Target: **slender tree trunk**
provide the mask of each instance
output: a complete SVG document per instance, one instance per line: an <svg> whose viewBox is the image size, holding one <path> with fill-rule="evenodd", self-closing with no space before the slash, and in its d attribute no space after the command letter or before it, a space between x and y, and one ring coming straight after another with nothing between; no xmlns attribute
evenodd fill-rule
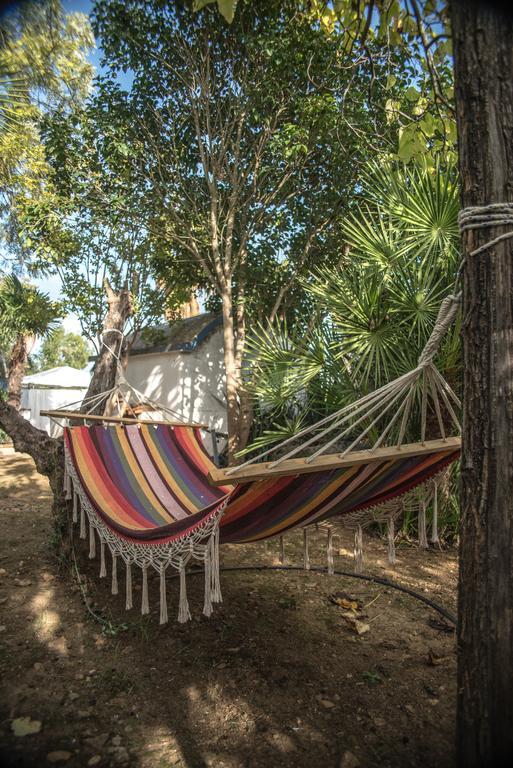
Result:
<svg viewBox="0 0 513 768"><path fill-rule="evenodd" d="M223 332L224 344L224 359L226 382L228 449L228 460L230 464L236 462L235 455L238 449L238 425L239 417L238 394L238 383L235 352L235 335L231 289L229 285L223 292L222 299Z"/></svg>
<svg viewBox="0 0 513 768"><path fill-rule="evenodd" d="M513 764L513 330L513 239L505 240L482 253L471 257L469 252L507 230L501 227L466 232L463 242L465 256L463 324L464 374L464 399L458 641L458 755L460 768L494 768ZM463 207L513 201L513 21L488 6L453 0L452 6L458 134Z"/></svg>
<svg viewBox="0 0 513 768"><path fill-rule="evenodd" d="M85 399L98 395L113 388L116 382L117 374L117 358L122 356L122 345L123 339L122 335L125 324L132 311L131 294L126 286L118 293L114 291L106 279L103 285L107 294L108 308L104 321L103 342L96 361L91 381ZM101 401L93 407L87 408L87 412L97 415L104 415L109 407L110 401Z"/></svg>
<svg viewBox="0 0 513 768"><path fill-rule="evenodd" d="M28 350L27 337L22 334L18 334L12 349L9 361L8 374L8 396L7 401L14 409L19 410L21 405L21 400L22 382L26 372L28 361Z"/></svg>

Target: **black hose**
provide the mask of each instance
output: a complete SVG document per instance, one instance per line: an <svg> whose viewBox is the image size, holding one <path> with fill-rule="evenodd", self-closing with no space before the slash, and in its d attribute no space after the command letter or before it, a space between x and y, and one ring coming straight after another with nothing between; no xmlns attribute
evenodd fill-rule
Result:
<svg viewBox="0 0 513 768"><path fill-rule="evenodd" d="M334 570L332 574L360 579L392 588L409 595L429 606L445 618L455 626L457 622L456 616L450 611L421 594L407 587L395 583L385 578L338 570ZM304 566L282 565L250 565L246 566L220 566L220 572L251 571L263 571L267 570L284 571L305 571ZM327 573L327 567L312 566L309 570L314 572L323 573ZM203 570L195 569L187 572L187 575L203 574ZM177 578L179 574L173 574L170 578Z"/></svg>

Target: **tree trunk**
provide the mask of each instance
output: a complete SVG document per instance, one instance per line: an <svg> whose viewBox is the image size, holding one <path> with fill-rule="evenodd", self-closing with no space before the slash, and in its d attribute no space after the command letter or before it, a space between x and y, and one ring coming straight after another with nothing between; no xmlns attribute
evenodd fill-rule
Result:
<svg viewBox="0 0 513 768"><path fill-rule="evenodd" d="M63 440L51 438L46 432L35 428L18 412L18 408L0 398L0 427L11 437L16 451L29 454L33 459L39 473L48 477L53 495L53 510L55 527L59 535L59 554L66 561L71 546L69 505L64 498L63 487L64 457ZM131 309L129 292L125 289L117 294L108 286L109 309L104 322L104 329L118 328L122 329ZM101 364L95 367L89 391L98 392L103 391L105 386L115 382L116 374L115 358L111 352L101 355ZM107 345L116 352L120 344L121 336L116 333L104 334ZM25 339L18 355L20 361L27 347Z"/></svg>
<svg viewBox="0 0 513 768"><path fill-rule="evenodd" d="M122 357L123 336L122 335L126 322L132 311L131 293L126 286L118 293L114 291L107 280L104 280L104 287L107 294L108 308L104 321L103 342L94 366L93 375L87 392L84 399L90 398L110 390L114 387L117 377L117 360ZM110 404L109 400L102 400L90 407L85 407L88 413L99 415L104 415Z"/></svg>
<svg viewBox="0 0 513 768"><path fill-rule="evenodd" d="M508 230L502 227L468 231L462 239L465 253L463 322L464 390L458 644L458 755L461 768L508 766L513 764L513 559L513 239L505 240L480 254L471 257L469 252ZM513 21L487 6L453 0L452 8L458 135L463 207L513 201Z"/></svg>
<svg viewBox="0 0 513 768"><path fill-rule="evenodd" d="M21 400L22 382L27 368L28 358L28 352L27 337L20 333L17 336L10 355L8 371L8 396L7 401L14 409L19 410L21 405Z"/></svg>
<svg viewBox="0 0 513 768"><path fill-rule="evenodd" d="M239 410L238 403L238 383L235 354L234 323L232 311L232 301L231 290L227 289L222 296L222 308L224 343L224 358L226 382L227 417L228 445L228 461L230 465L236 461L235 454L239 448L238 433Z"/></svg>

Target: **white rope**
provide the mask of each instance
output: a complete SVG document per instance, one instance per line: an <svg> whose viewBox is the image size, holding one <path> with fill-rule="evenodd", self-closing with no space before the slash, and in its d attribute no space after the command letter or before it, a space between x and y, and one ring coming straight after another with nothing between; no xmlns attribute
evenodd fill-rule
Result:
<svg viewBox="0 0 513 768"><path fill-rule="evenodd" d="M131 563L127 561L126 566L126 598L125 609L130 610L133 606L132 580Z"/></svg>
<svg viewBox="0 0 513 768"><path fill-rule="evenodd" d="M388 545L388 560L391 565L393 565L396 563L395 540L394 519L391 515L388 519L387 527Z"/></svg>
<svg viewBox="0 0 513 768"><path fill-rule="evenodd" d="M472 230L489 228L494 227L511 227L510 231L497 236L469 253L470 256L475 256L491 248L495 245L502 241L513 237L513 202L506 202L504 203L495 203L482 206L470 206L460 211L458 218L461 233Z"/></svg>
<svg viewBox="0 0 513 768"><path fill-rule="evenodd" d="M327 569L328 575L334 575L334 570L333 547L333 531L330 525L328 528L327 543Z"/></svg>
<svg viewBox="0 0 513 768"><path fill-rule="evenodd" d="M418 519L418 531L419 547L425 549L429 548L427 537L426 514L426 501L421 499L420 503Z"/></svg>
<svg viewBox="0 0 513 768"><path fill-rule="evenodd" d="M433 481L433 486L434 490L433 495L433 511L431 533L431 543L435 544L439 544L438 523L438 483L435 481Z"/></svg>

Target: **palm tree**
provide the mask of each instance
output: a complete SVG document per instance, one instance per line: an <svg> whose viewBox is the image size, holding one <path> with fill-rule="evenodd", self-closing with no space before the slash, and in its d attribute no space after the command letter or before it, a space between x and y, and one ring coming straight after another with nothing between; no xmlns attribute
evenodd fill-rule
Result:
<svg viewBox="0 0 513 768"><path fill-rule="evenodd" d="M284 325L258 329L250 343L250 388L256 401L260 418L256 426L256 438L248 450L266 446L292 435L307 423L313 422L414 368L431 331L442 299L452 291L459 261L458 200L457 176L454 167L437 164L433 170L416 167L376 165L370 167L362 178L362 190L356 212L342 222L342 236L348 246L337 268L318 268L302 283L315 308L316 327L296 327L292 332ZM454 387L458 388L461 369L458 327L445 340L437 359L438 367ZM418 440L418 409L413 408L409 437Z"/></svg>
<svg viewBox="0 0 513 768"><path fill-rule="evenodd" d="M23 282L14 275L6 275L0 281L0 341L3 346L11 346L7 375L8 403L19 410L21 401L21 388L28 362L28 358L34 340L38 337L44 337L51 333L63 315L61 303L51 300L47 294L42 292L34 286Z"/></svg>

